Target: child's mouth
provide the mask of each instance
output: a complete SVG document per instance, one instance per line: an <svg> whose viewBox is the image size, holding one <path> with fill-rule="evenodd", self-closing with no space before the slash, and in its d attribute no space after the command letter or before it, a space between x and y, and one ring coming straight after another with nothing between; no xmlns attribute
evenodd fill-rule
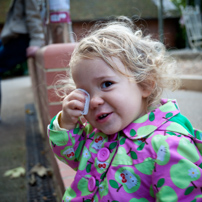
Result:
<svg viewBox="0 0 202 202"><path fill-rule="evenodd" d="M97 118L99 119L100 120L101 120L108 116L110 114L103 114Z"/></svg>
<svg viewBox="0 0 202 202"><path fill-rule="evenodd" d="M99 123L103 123L107 121L110 117L112 113L113 112L109 113L104 113L97 116L97 120Z"/></svg>

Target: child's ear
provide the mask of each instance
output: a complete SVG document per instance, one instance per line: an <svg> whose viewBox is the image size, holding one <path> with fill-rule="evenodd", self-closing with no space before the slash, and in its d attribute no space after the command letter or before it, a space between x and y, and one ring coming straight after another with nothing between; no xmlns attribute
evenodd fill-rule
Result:
<svg viewBox="0 0 202 202"><path fill-rule="evenodd" d="M153 81L149 82L149 83L145 85L141 85L142 91L142 97L145 98L146 98L151 95L152 92L155 86L155 82Z"/></svg>
<svg viewBox="0 0 202 202"><path fill-rule="evenodd" d="M151 93L151 89L142 89L142 96L143 98L147 98Z"/></svg>

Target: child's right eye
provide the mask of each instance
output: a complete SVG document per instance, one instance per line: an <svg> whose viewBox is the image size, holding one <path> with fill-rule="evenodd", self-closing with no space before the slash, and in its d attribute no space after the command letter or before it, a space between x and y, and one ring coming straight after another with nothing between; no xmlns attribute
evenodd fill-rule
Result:
<svg viewBox="0 0 202 202"><path fill-rule="evenodd" d="M105 88L110 87L113 83L110 81L105 81L107 82L104 82L101 84L101 88Z"/></svg>

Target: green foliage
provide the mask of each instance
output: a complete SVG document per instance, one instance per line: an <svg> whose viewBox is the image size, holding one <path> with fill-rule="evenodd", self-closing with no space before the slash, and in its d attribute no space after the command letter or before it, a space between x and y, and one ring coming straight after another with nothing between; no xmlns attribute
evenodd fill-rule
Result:
<svg viewBox="0 0 202 202"><path fill-rule="evenodd" d="M193 0L171 0L180 10L180 6L186 7L184 6L188 5L195 6L196 5L195 2L197 1ZM200 6L200 10L202 11L202 3Z"/></svg>
<svg viewBox="0 0 202 202"><path fill-rule="evenodd" d="M180 49L183 48L187 47L186 46L186 31L185 26L183 26L179 24L177 32L176 41L176 47ZM195 6L195 0L171 0L181 12L180 7L181 6L185 7L187 4L190 5ZM202 3L200 9L202 12Z"/></svg>
<svg viewBox="0 0 202 202"><path fill-rule="evenodd" d="M171 0L179 9L181 5L182 6L184 7L188 4L189 5L195 6L195 0Z"/></svg>
<svg viewBox="0 0 202 202"><path fill-rule="evenodd" d="M28 71L27 62L23 62L25 63L19 64L14 68L5 72L0 75L2 79L3 78L6 78L18 76L28 75L29 74Z"/></svg>
<svg viewBox="0 0 202 202"><path fill-rule="evenodd" d="M185 7L186 3L186 0L171 0L179 9L181 5Z"/></svg>

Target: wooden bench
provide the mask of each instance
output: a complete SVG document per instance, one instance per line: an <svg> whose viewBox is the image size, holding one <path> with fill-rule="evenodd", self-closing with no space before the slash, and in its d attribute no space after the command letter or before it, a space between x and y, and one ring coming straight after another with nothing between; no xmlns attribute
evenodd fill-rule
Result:
<svg viewBox="0 0 202 202"><path fill-rule="evenodd" d="M182 14L186 29L187 37L188 35L188 40L190 45L193 50L202 50L202 23L200 10L198 6L194 7L190 6L185 7L185 8L181 6L181 8Z"/></svg>

